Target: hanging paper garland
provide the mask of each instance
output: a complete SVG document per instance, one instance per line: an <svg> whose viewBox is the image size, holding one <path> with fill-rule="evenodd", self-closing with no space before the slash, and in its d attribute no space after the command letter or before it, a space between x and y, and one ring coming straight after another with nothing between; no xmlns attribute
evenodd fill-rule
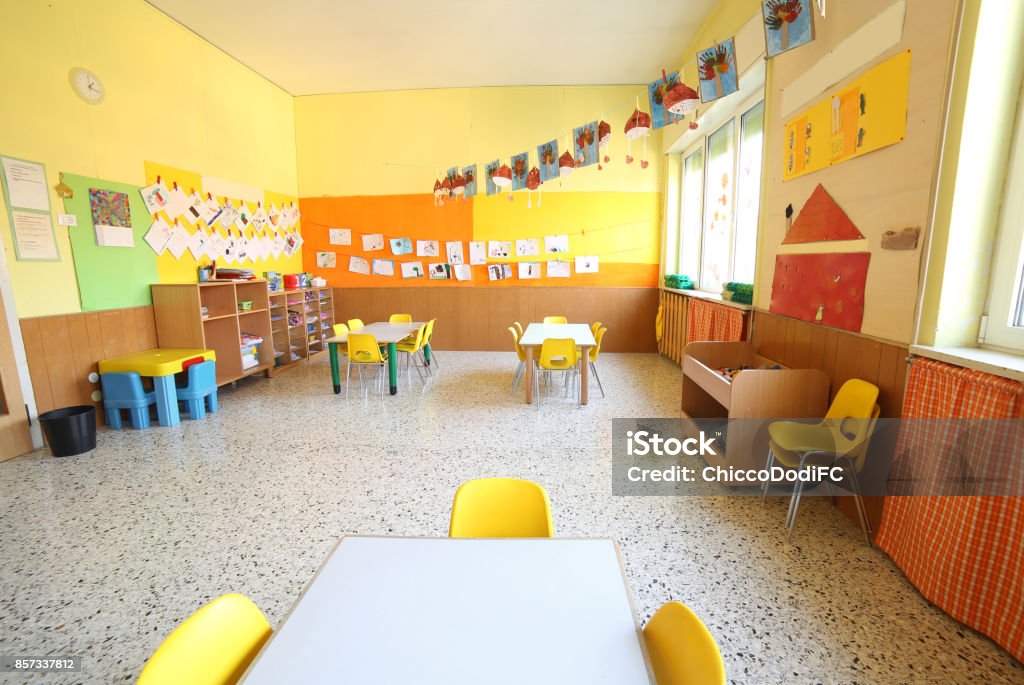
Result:
<svg viewBox="0 0 1024 685"><path fill-rule="evenodd" d="M508 165L502 164L493 174L492 179L495 186L500 189L504 189L506 186L510 188L509 198L512 199L511 187L512 183L512 174L511 169Z"/></svg>
<svg viewBox="0 0 1024 685"><path fill-rule="evenodd" d="M606 151L607 146L611 138L611 127L605 120L600 120L598 127L598 140L599 150L604 153L603 160L604 163L608 163L610 159ZM604 168L599 160L598 168L600 171Z"/></svg>
<svg viewBox="0 0 1024 685"><path fill-rule="evenodd" d="M540 170L536 167L532 167L526 176L526 187L528 191L528 208L532 207L532 190L538 190L541 184L540 177ZM541 205L540 193L539 192L538 207Z"/></svg>
<svg viewBox="0 0 1024 685"><path fill-rule="evenodd" d="M626 160L627 164L632 163L634 159L631 154L631 141L644 137L644 154L641 163L642 168L647 168L646 151L646 138L651 126L651 118L649 114L636 108L633 113L627 121L624 128L624 133L627 139L627 153Z"/></svg>

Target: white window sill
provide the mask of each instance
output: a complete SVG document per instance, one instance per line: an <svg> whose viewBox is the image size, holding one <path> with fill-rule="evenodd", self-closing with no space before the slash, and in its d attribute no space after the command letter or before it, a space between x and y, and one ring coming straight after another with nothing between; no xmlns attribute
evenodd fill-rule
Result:
<svg viewBox="0 0 1024 685"><path fill-rule="evenodd" d="M679 294L688 297L712 301L727 306L739 309L743 311L751 311L754 306L730 301L725 299L719 294L706 291L694 290L683 290L661 286L661 289L665 291Z"/></svg>
<svg viewBox="0 0 1024 685"><path fill-rule="evenodd" d="M936 346L925 346L911 345L909 349L911 354L945 362L1019 381L1024 382L1024 356L983 348Z"/></svg>

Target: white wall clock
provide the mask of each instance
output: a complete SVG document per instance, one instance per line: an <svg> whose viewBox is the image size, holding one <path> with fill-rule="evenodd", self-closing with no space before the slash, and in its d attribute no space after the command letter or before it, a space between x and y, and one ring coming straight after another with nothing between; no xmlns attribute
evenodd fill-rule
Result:
<svg viewBox="0 0 1024 685"><path fill-rule="evenodd" d="M77 67L69 70L69 81L76 94L86 103L95 105L102 103L105 97L105 89L102 83L97 76L87 69Z"/></svg>

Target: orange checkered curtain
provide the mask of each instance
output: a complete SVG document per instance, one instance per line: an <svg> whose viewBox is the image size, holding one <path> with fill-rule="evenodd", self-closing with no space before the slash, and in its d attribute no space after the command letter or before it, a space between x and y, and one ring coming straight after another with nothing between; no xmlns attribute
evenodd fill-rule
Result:
<svg viewBox="0 0 1024 685"><path fill-rule="evenodd" d="M1005 496L888 496L876 542L888 554L925 597L958 620L986 634L1020 660L1024 660L1024 498ZM904 419L951 418L1024 419L1024 383L931 360L915 359L910 370L902 414ZM940 458L955 440L940 421L917 423L931 428L907 428L900 436L900 443L913 442L916 454L932 458L909 466L916 476L945 481L950 461ZM965 460L984 460L995 436L984 434L963 450ZM1024 467L1024 457L1016 447L1007 474L1018 486ZM896 461L894 470L908 467Z"/></svg>
<svg viewBox="0 0 1024 685"><path fill-rule="evenodd" d="M701 341L741 341L745 339L745 330L746 318L744 310L691 297L688 303L686 329L686 342Z"/></svg>

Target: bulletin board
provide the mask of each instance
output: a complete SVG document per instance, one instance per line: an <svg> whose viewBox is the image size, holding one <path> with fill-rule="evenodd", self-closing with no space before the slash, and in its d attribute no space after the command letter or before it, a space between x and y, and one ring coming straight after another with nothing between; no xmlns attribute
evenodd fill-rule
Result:
<svg viewBox="0 0 1024 685"><path fill-rule="evenodd" d="M900 142L904 139L906 133L910 75L911 53L908 49L866 72L842 89L828 94L818 102L787 122L784 129L783 180L787 181Z"/></svg>
<svg viewBox="0 0 1024 685"><path fill-rule="evenodd" d="M64 173L63 180L74 192L74 198L64 200L64 212L77 216L77 226L68 229L75 265L82 310L91 311L149 305L151 301L150 285L157 282L157 256L143 239L152 222L140 195L138 186ZM101 247L97 244L92 218L89 193L90 189L104 189L127 194L130 203L131 227L134 238L134 247Z"/></svg>

